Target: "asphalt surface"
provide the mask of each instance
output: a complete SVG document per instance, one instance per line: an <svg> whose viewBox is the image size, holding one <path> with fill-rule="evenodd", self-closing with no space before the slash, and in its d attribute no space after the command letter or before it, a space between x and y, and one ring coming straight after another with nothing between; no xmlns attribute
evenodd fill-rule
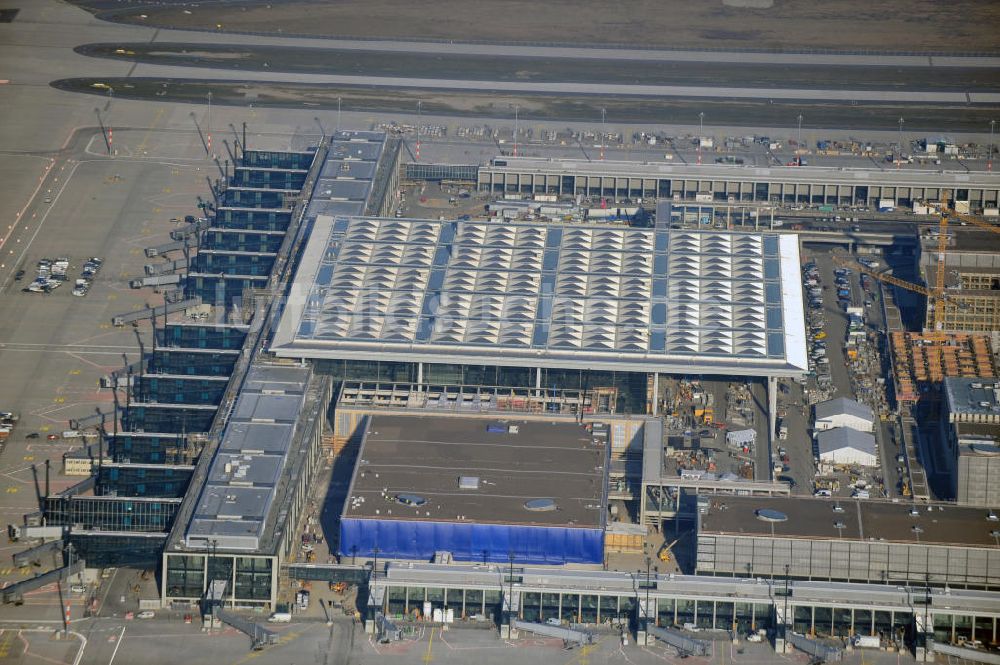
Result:
<svg viewBox="0 0 1000 665"><path fill-rule="evenodd" d="M318 74L351 74L413 76L470 80L493 78L500 80L665 84L675 85L710 83L714 86L760 86L781 88L838 86L844 81L850 81L853 87L867 89L984 90L1000 88L1000 68L903 67L823 65L695 62L621 61L590 58L546 58L475 54L458 56L414 52L401 59L398 52L377 50L367 51L346 49L177 43L158 42L85 43L74 50L79 54L115 60L174 66L224 68L234 71L261 71Z"/></svg>

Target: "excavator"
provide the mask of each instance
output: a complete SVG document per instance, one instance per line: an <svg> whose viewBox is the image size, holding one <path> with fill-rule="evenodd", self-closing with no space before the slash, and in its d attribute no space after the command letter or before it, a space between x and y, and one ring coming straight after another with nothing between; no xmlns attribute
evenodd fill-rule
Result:
<svg viewBox="0 0 1000 665"><path fill-rule="evenodd" d="M681 539L679 537L673 541L669 543L665 543L660 549L658 553L658 557L660 561L665 562L669 562L671 559L671 550L674 545Z"/></svg>

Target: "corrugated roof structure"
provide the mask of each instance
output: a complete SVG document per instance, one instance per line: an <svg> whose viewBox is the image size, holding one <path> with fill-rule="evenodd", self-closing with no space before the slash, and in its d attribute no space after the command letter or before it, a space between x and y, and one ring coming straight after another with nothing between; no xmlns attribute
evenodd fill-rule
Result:
<svg viewBox="0 0 1000 665"><path fill-rule="evenodd" d="M538 367L787 376L807 372L797 238L788 235L600 226L572 227L526 223L509 224L320 216L314 225L271 349L280 356L303 358L351 358Z"/></svg>
<svg viewBox="0 0 1000 665"><path fill-rule="evenodd" d="M828 454L847 449L853 449L869 455L877 455L875 436L846 427L840 427L820 432L816 436L818 451L821 457Z"/></svg>
<svg viewBox="0 0 1000 665"><path fill-rule="evenodd" d="M843 397L833 399L815 404L815 414L817 420L829 418L844 414L874 422L874 414L870 407L855 400Z"/></svg>

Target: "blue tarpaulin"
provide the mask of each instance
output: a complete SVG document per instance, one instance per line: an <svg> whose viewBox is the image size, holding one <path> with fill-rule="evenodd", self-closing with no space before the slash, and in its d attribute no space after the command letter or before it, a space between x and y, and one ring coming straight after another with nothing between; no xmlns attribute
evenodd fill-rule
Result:
<svg viewBox="0 0 1000 665"><path fill-rule="evenodd" d="M512 552L517 563L528 564L599 563L603 561L603 530L596 528L544 527L513 525L358 519L342 519L340 527L340 542L339 553L343 556L372 556L377 546L379 557L421 560L431 560L436 551L449 551L455 560L508 562L508 552Z"/></svg>

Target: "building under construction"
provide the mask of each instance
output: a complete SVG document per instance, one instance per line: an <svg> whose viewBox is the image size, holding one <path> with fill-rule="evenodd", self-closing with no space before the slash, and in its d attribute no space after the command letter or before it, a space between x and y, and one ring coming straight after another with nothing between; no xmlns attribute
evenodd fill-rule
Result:
<svg viewBox="0 0 1000 665"><path fill-rule="evenodd" d="M948 238L950 243L944 257L944 298L928 299L927 321L939 321L943 330L953 332L982 333L990 335L995 345L999 340L1000 332L1000 239L994 234L963 229L961 233ZM925 244L922 254L922 266L928 284L936 284L938 264L938 258L932 248ZM938 238L932 235L927 242L937 244ZM941 310L935 316L932 308L936 306Z"/></svg>
<svg viewBox="0 0 1000 665"><path fill-rule="evenodd" d="M958 333L926 334L906 332L894 332L890 334L892 359L897 401L904 403L915 403L923 393L938 389L945 378L985 378L995 376L995 366L990 341L985 335L975 335Z"/></svg>

